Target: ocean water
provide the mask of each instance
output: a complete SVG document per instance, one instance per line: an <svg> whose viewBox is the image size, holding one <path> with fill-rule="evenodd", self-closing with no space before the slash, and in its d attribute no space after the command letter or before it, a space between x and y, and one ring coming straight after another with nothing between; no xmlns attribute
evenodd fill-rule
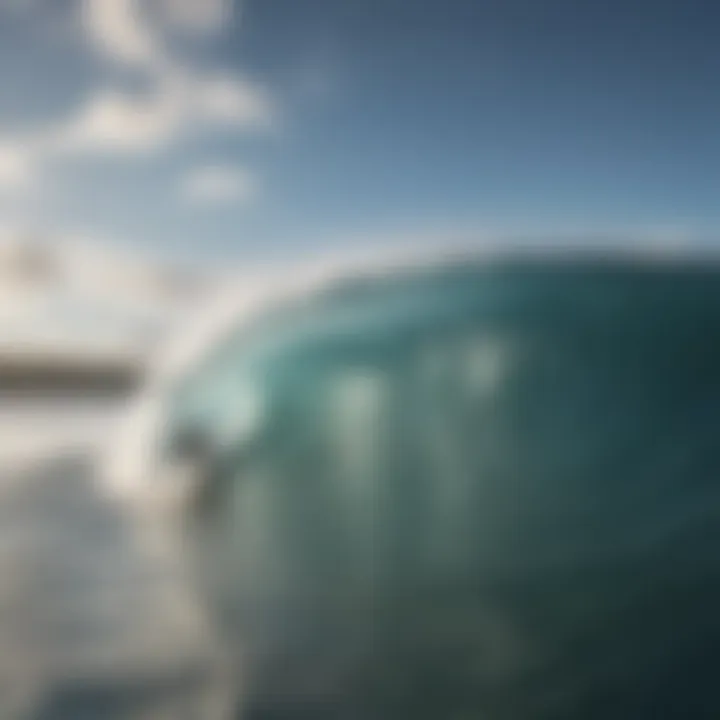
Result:
<svg viewBox="0 0 720 720"><path fill-rule="evenodd" d="M720 293L720 272L715 268L550 265L462 268L403 281L391 278L316 298L237 338L218 356L217 366L188 387L179 412L190 412L196 403L211 419L232 408L222 374L245 368L267 401L258 421L219 470L206 501L206 567L214 560L220 581L217 592L258 670L255 718L486 718L493 720L712 718L720 716L720 697L715 689L720 649Z"/></svg>
<svg viewBox="0 0 720 720"><path fill-rule="evenodd" d="M225 702L227 688L219 686L223 671L218 653L177 558L167 547L152 542L154 536L113 502L98 485L95 464L99 448L112 439L112 430L124 400L100 396L35 397L10 393L0 400L0 682L0 717L6 720L74 720L162 718L218 718L218 703Z"/></svg>
<svg viewBox="0 0 720 720"><path fill-rule="evenodd" d="M223 717L240 678L219 653L216 633L245 653L251 666L248 719L463 720L645 720L719 717L720 563L720 274L712 269L644 271L588 267L446 275L416 304L396 282L384 298L378 285L300 307L305 322L261 324L258 345L241 337L209 372L210 388L191 387L211 414L233 404L232 394L213 390L246 361L275 402L222 466L190 536L232 593L211 607L230 606L233 617L206 614L215 586L189 581L184 546L111 502L96 483L92 458L108 438L121 407L106 398L4 398L0 421L6 456L0 500L0 717L40 719ZM434 303L451 294L467 309Z"/></svg>

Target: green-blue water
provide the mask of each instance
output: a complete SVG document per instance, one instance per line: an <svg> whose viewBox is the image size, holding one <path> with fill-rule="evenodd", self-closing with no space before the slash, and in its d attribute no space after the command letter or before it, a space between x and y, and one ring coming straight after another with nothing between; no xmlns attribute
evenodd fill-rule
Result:
<svg viewBox="0 0 720 720"><path fill-rule="evenodd" d="M257 653L259 682L273 704L284 694L282 708L257 717L410 718L416 719L720 718L720 698L714 688L720 659L720 273L712 269L599 265L540 264L457 268L404 281L386 280L325 296L289 311L229 343L210 378L218 384L224 370L242 376L259 391L264 409L257 426L231 444L207 496L203 516L213 528L212 552L225 558L222 572L234 587L227 601L251 654ZM182 396L181 415L203 396L208 418L234 406L228 384L214 394L200 378ZM300 702L307 690L316 704Z"/></svg>

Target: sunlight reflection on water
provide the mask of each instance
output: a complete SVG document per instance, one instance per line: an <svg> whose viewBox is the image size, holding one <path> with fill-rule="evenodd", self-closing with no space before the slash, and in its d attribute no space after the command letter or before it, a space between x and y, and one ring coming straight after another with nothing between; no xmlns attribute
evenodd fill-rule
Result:
<svg viewBox="0 0 720 720"><path fill-rule="evenodd" d="M180 707L185 717L212 718L214 711L205 707L193 711L194 704L221 700L216 688L219 660L201 613L185 585L180 565L148 544L139 529L93 485L92 447L110 431L118 405L98 398L73 403L12 400L6 397L0 405L0 429L5 445L0 460L0 715L4 719L132 718L145 717L176 717Z"/></svg>

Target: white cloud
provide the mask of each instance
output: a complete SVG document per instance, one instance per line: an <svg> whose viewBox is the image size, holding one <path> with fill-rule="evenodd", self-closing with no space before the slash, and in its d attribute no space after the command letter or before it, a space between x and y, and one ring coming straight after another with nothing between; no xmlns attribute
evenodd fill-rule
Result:
<svg viewBox="0 0 720 720"><path fill-rule="evenodd" d="M273 106L270 96L263 87L243 79L228 77L211 77L195 81L193 91L193 104L197 111L208 121L240 127L269 127L273 121Z"/></svg>
<svg viewBox="0 0 720 720"><path fill-rule="evenodd" d="M158 69L171 66L167 47L168 31L177 30L194 35L214 34L221 30L231 18L234 4L231 0L82 0L82 24L87 37L98 52L120 63Z"/></svg>
<svg viewBox="0 0 720 720"><path fill-rule="evenodd" d="M180 188L182 197L186 200L198 205L209 205L235 203L247 203L256 193L256 184L254 178L247 170L236 166L228 166L213 165L197 168L189 173L183 180Z"/></svg>
<svg viewBox="0 0 720 720"><path fill-rule="evenodd" d="M17 142L7 142L0 144L0 191L7 192L27 189L34 181L34 165L31 148L19 141Z"/></svg>
<svg viewBox="0 0 720 720"><path fill-rule="evenodd" d="M51 149L59 153L80 155L89 154L123 154L146 153L163 148L172 141L180 129L182 114L171 96L161 96L142 98L112 90L105 90L90 98L77 114L56 132Z"/></svg>
<svg viewBox="0 0 720 720"><path fill-rule="evenodd" d="M260 132L272 129L277 121L277 106L267 87L240 74L202 71L195 67L188 56L183 59L172 54L169 35L175 27L196 34L218 33L233 11L233 0L75 0L81 10L82 30L94 51L101 56L140 73L150 89L137 93L124 85L122 76L94 90L69 115L51 120L21 138L0 135L0 191L27 189L33 179L48 161L77 157L117 158L149 155L176 147L182 142L205 137L217 130L235 133ZM254 190L252 180L242 170L211 167L199 170L182 181L184 197L197 202L223 202L247 200Z"/></svg>
<svg viewBox="0 0 720 720"><path fill-rule="evenodd" d="M120 62L135 65L152 65L158 61L161 54L161 49L149 26L143 19L141 4L136 0L83 0L82 9L83 26L88 38L100 53Z"/></svg>
<svg viewBox="0 0 720 720"><path fill-rule="evenodd" d="M229 16L233 6L231 0L81 0L84 31L97 52L122 64L139 68L144 71L153 89L150 93L136 94L114 87L98 90L67 118L51 124L32 138L42 156L105 155L128 155L145 154L164 149L181 138L222 127L238 132L267 129L275 122L275 109L273 100L266 88L241 76L229 74L201 74L168 54L163 31L168 23L194 27L198 30L209 30Z"/></svg>
<svg viewBox="0 0 720 720"><path fill-rule="evenodd" d="M152 94L139 95L108 88L95 93L72 116L41 133L36 140L46 155L126 155L147 154L165 149L181 139L222 127L238 132L259 131L271 127L274 121L274 107L269 94L264 87L238 77L195 77L179 75L162 80Z"/></svg>

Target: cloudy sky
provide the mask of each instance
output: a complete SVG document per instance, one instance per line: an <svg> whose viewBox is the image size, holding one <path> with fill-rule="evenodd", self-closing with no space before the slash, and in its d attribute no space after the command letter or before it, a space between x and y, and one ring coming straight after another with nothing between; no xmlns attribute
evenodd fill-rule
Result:
<svg viewBox="0 0 720 720"><path fill-rule="evenodd" d="M0 229L26 228L53 236L80 234L172 254L224 261L326 248L455 235L622 232L639 237L712 238L720 220L720 89L720 11L709 1L689 0L245 0L0 0Z"/></svg>

